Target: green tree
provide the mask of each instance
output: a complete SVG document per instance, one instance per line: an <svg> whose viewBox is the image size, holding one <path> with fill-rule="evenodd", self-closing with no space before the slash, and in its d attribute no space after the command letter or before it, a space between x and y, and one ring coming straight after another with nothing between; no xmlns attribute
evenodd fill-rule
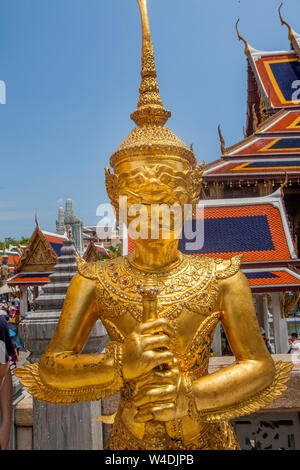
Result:
<svg viewBox="0 0 300 470"><path fill-rule="evenodd" d="M22 236L20 240L10 237L6 237L4 241L0 241L0 249L2 250L5 248L9 248L10 245L15 246L20 245L27 246L28 242L29 242L29 238Z"/></svg>
<svg viewBox="0 0 300 470"><path fill-rule="evenodd" d="M29 240L29 238L22 236L23 237L19 240L19 244L21 245L25 245L26 246L28 244Z"/></svg>

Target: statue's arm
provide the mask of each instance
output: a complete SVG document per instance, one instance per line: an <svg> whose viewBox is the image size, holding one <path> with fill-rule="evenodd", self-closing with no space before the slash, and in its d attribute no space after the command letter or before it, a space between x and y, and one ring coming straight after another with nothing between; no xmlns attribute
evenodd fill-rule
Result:
<svg viewBox="0 0 300 470"><path fill-rule="evenodd" d="M265 346L258 324L251 294L247 279L242 272L238 271L235 275L227 279L220 281L220 307L222 311L222 323L232 351L236 358L236 364L201 378L191 384L197 411L221 409L243 402L264 390L273 382L275 375L275 365Z"/></svg>
<svg viewBox="0 0 300 470"><path fill-rule="evenodd" d="M16 375L20 377L23 384L29 387L29 391L37 398L56 403L64 403L84 401L98 399L113 393L120 389L123 383L118 366L118 343L109 343L104 354L81 354L95 323L99 317L96 300L96 281L77 274L73 279L68 290L59 322L56 330L47 350L42 357L40 363L26 366L22 369L17 369Z"/></svg>
<svg viewBox="0 0 300 470"><path fill-rule="evenodd" d="M96 289L96 281L85 278L78 274L73 279L68 290L59 322L54 335L45 354L42 357L40 363L40 375L42 380L50 386L61 388L76 387L99 385L106 385L113 381L114 373L114 362L112 357L108 357L104 354L81 354L84 347L96 322L99 317L95 293Z"/></svg>

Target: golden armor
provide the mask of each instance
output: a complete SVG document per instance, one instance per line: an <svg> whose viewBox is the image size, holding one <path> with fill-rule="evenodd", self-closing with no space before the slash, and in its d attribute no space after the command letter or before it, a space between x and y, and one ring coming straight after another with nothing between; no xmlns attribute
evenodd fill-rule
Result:
<svg viewBox="0 0 300 470"><path fill-rule="evenodd" d="M39 364L28 365L15 371L35 398L57 404L69 404L102 399L120 390L121 397L109 443L109 449L239 449L239 444L228 421L233 418L254 412L270 403L280 395L285 388L291 366L280 362L274 363L266 348L260 332L248 282L240 270L240 256L227 260L182 255L177 248L181 228L172 220L170 237L165 239L160 225L158 238L145 237L135 240L135 253L126 257L92 263L78 259L78 271L69 288L56 332ZM185 204L196 204L199 198L203 165L197 167L193 150L185 146L165 125L171 114L164 109L158 89L146 0L138 0L142 18L143 40L140 97L137 109L131 116L137 126L113 155L110 161L115 173L106 170L107 191L118 215L120 196L127 196L128 222L134 221L129 211L132 204L142 204L147 207L146 218L151 222L151 204L176 204L183 209ZM234 365L208 375L208 363L214 329L221 321L236 361ZM104 354L81 354L94 324L100 317L111 339Z"/></svg>

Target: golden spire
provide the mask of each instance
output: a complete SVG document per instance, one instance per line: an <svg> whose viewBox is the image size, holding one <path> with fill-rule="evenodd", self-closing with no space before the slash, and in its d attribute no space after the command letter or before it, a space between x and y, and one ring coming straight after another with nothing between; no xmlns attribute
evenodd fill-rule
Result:
<svg viewBox="0 0 300 470"><path fill-rule="evenodd" d="M245 55L248 56L249 52L250 52L248 42L243 38L239 32L238 25L238 24L240 20L239 18L236 23L236 29L239 40L242 40L244 42L245 46Z"/></svg>
<svg viewBox="0 0 300 470"><path fill-rule="evenodd" d="M282 16L281 11L283 4L283 2L282 2L278 10L280 19L282 25L286 25L289 31L289 36L288 36L290 41L292 42L294 35L293 36L293 31L290 25L284 20Z"/></svg>
<svg viewBox="0 0 300 470"><path fill-rule="evenodd" d="M154 51L151 36L147 6L147 0L137 0L139 5L141 15L143 43L142 48L142 66L141 75L142 79L139 91L140 95L137 109L131 114L131 118L137 125L119 147L115 153L111 156L110 163L115 170L121 163L131 161L140 161L141 157L151 162L169 161L173 159L179 159L185 164L194 168L197 164L193 150L188 148L165 124L172 114L164 108L159 92L154 56Z"/></svg>
<svg viewBox="0 0 300 470"><path fill-rule="evenodd" d="M172 114L164 108L160 97L155 64L154 51L151 36L147 5L147 0L138 0L141 16L143 41L142 52L142 68L141 72L142 82L139 90L140 96L137 110L132 113L131 117L136 124L140 127L146 124L154 123L164 125Z"/></svg>

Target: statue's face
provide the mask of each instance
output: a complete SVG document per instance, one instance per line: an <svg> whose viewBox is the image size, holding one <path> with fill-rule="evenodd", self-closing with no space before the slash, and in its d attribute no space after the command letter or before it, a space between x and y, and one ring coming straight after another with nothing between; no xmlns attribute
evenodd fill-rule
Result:
<svg viewBox="0 0 300 470"><path fill-rule="evenodd" d="M120 196L126 197L127 223L130 233L134 230L142 235L140 238L173 240L178 239L182 231L184 206L190 203L190 193L188 181L189 169L180 162L174 161L170 164L160 163L155 163L151 164L141 161L137 163L133 162L125 164L119 174L118 180L119 192ZM172 211L168 210L172 205Z"/></svg>

